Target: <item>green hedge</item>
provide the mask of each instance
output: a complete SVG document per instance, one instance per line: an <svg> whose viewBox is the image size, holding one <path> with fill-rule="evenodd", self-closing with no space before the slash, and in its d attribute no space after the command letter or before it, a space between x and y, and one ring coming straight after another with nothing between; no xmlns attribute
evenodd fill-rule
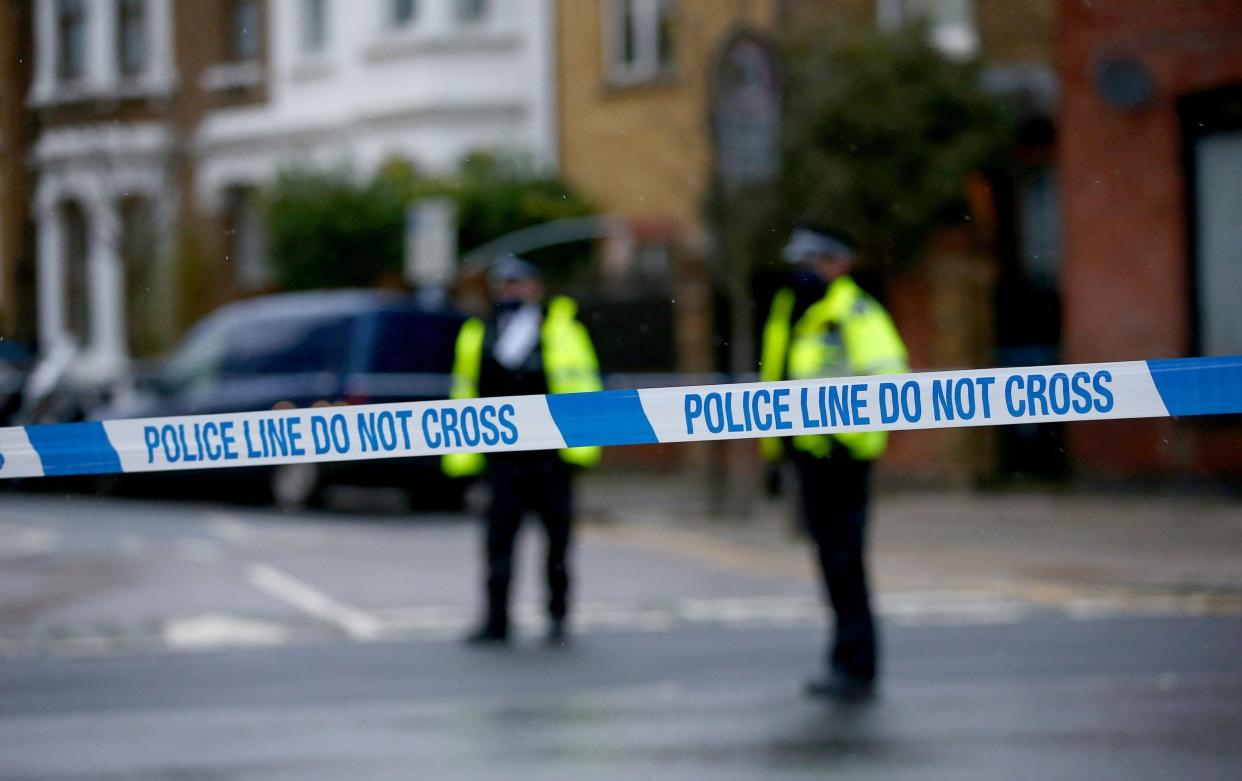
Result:
<svg viewBox="0 0 1242 781"><path fill-rule="evenodd" d="M392 159L367 180L346 169L318 170L297 167L281 172L265 193L266 219L272 265L279 285L288 290L372 285L386 275L399 274L402 268L405 207L419 197L448 196L457 202L459 223L458 248L464 252L513 231L551 220L592 214L595 208L564 181L542 171L526 157L480 152L469 155L455 175L438 177L421 176L408 162ZM554 272L589 257L589 247L552 249L536 258Z"/></svg>

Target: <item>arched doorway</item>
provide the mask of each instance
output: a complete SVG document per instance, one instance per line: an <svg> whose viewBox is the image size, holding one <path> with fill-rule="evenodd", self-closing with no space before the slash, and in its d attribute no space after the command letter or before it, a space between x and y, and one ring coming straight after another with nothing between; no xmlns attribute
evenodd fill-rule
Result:
<svg viewBox="0 0 1242 781"><path fill-rule="evenodd" d="M65 331L80 347L85 347L92 341L89 294L90 225L85 211L81 204L75 201L66 201L60 206L63 241L63 262L64 274L63 283Z"/></svg>
<svg viewBox="0 0 1242 781"><path fill-rule="evenodd" d="M149 199L138 196L125 196L119 203L120 225L120 254L124 275L124 305L128 354L138 358L153 354L165 346L160 337L157 306L160 293L156 276L156 240L154 205Z"/></svg>

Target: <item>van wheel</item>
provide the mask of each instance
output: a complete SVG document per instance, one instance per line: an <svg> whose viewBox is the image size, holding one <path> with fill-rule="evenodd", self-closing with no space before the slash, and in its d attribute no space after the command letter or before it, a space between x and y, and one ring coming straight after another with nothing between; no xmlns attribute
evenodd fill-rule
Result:
<svg viewBox="0 0 1242 781"><path fill-rule="evenodd" d="M275 505L282 510L291 511L323 506L324 488L319 467L312 463L301 463L279 465L273 468L270 475L270 487L271 497Z"/></svg>

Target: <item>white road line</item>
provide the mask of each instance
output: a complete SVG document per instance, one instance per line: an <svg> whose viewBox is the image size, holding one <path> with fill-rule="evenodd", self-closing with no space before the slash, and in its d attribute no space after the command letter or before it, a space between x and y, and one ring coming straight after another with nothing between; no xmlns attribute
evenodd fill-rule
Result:
<svg viewBox="0 0 1242 781"><path fill-rule="evenodd" d="M828 621L827 609L820 597L789 595L779 596L711 598L684 598L656 604L621 601L588 601L574 605L571 622L580 629L594 631L661 631L690 626L718 626L739 629L821 627ZM910 593L898 592L879 595L876 611L886 620L902 626L963 625L1016 623L1028 615L1031 607L1016 602L949 592ZM467 627L475 613L466 606L419 606L407 608L378 609L372 614L389 638L401 635L440 634ZM518 602L512 609L513 623L519 627L538 628L547 620L542 602Z"/></svg>
<svg viewBox="0 0 1242 781"><path fill-rule="evenodd" d="M174 650L198 650L218 648L280 645L288 640L290 632L287 628L269 622L221 613L211 613L170 621L163 630L163 640L167 648Z"/></svg>
<svg viewBox="0 0 1242 781"><path fill-rule="evenodd" d="M325 535L319 531L286 523L270 523L259 521L249 521L239 515L223 512L209 512L205 518L206 531L232 547L240 549L253 549L278 546L282 548L302 549L324 545Z"/></svg>
<svg viewBox="0 0 1242 781"><path fill-rule="evenodd" d="M51 552L59 547L63 536L60 532L54 529L20 526L16 524L0 523L0 558L18 557L27 555Z"/></svg>
<svg viewBox="0 0 1242 781"><path fill-rule="evenodd" d="M233 514L213 512L208 514L206 522L208 531L226 542L238 548L246 548L252 546L256 535L254 529Z"/></svg>
<svg viewBox="0 0 1242 781"><path fill-rule="evenodd" d="M206 539L189 537L179 538L177 545L177 555L183 560L206 564L218 562L221 557L221 552L218 544Z"/></svg>
<svg viewBox="0 0 1242 781"><path fill-rule="evenodd" d="M150 544L145 537L135 534L126 532L120 535L117 541L117 547L124 554L128 556L138 556L143 554L150 548Z"/></svg>
<svg viewBox="0 0 1242 781"><path fill-rule="evenodd" d="M310 585L270 565L263 563L254 563L249 567L248 580L253 586L315 618L338 628L353 640L370 640L376 638L382 630L381 623L373 616L357 608L345 604L322 592Z"/></svg>

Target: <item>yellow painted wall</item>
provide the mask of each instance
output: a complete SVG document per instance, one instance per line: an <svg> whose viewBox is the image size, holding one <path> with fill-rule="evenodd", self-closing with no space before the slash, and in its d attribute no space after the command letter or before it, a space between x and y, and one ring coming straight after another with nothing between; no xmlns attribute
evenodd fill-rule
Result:
<svg viewBox="0 0 1242 781"><path fill-rule="evenodd" d="M605 79L603 9L610 0L557 0L557 61L560 161L563 174L607 211L630 217L667 219L692 232L701 227L703 197L711 163L707 116L711 68L717 49L731 31L742 25L761 31L782 28L786 36L829 40L835 31L876 23L873 0L678 0L675 28L676 74L668 79L632 87L614 87ZM976 19L982 41L982 55L990 62L1051 61L1052 0L991 0L976 3Z"/></svg>
<svg viewBox="0 0 1242 781"><path fill-rule="evenodd" d="M557 0L557 58L561 172L609 212L635 218L671 219L685 230L694 231L701 226L702 198L710 167L710 141L707 129L708 88L713 57L722 41L737 25L746 24L755 29L768 29L774 22L776 0L680 0L674 27L677 73L661 81L630 87L613 87L605 77L604 54L603 5L611 0Z"/></svg>

